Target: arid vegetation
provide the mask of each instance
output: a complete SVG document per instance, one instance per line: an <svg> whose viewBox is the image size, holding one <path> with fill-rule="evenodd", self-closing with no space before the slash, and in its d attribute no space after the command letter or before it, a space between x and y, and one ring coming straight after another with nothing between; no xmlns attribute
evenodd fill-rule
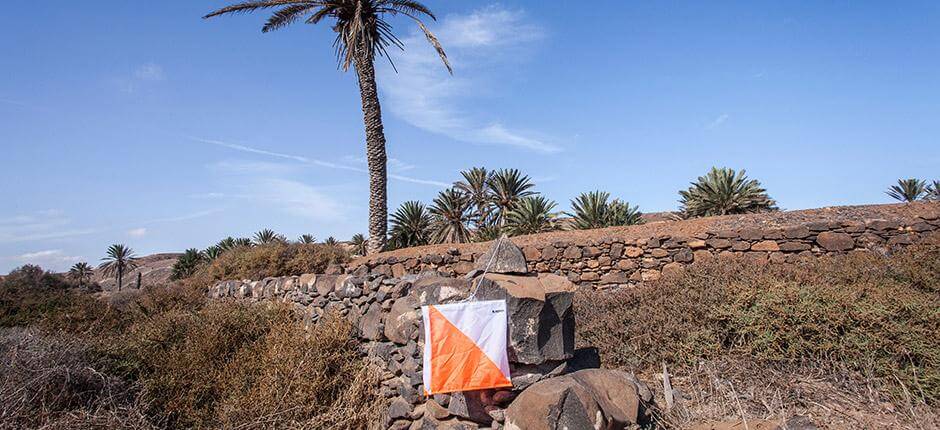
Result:
<svg viewBox="0 0 940 430"><path fill-rule="evenodd" d="M757 265L743 261L726 261L700 265L637 290L587 292L578 297L579 342L599 347L604 365L649 375L654 381L665 364L676 379L690 385L679 387L690 395L683 412L669 418L681 423L693 419L733 417L740 413L732 398L745 402L749 416L772 416L782 411L812 407L811 400L826 405L826 394L806 393L804 383L827 387L871 415L898 413L902 421L916 422L923 410L934 410L940 400L940 341L935 334L940 330L940 245L936 242L912 247L888 258L866 253L810 260L796 265ZM850 427L876 425L859 415ZM935 412L926 414L937 425Z"/></svg>
<svg viewBox="0 0 940 430"><path fill-rule="evenodd" d="M126 291L99 299L72 287L58 276L30 266L18 269L0 283L3 317L0 321L0 428L325 428L367 428L380 421L382 404L372 389L377 377L361 360L350 335L351 326L345 319L332 317L306 328L288 307L205 302L203 291L180 286Z"/></svg>

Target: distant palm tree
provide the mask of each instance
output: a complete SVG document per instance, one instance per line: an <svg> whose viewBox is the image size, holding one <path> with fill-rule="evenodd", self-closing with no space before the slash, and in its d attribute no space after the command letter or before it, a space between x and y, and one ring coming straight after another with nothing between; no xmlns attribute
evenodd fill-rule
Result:
<svg viewBox="0 0 940 430"><path fill-rule="evenodd" d="M503 228L498 225L494 224L487 224L477 228L473 236L473 241L478 242L485 242L489 241L496 240L503 234Z"/></svg>
<svg viewBox="0 0 940 430"><path fill-rule="evenodd" d="M205 257L206 261L210 262L214 260L220 256L223 251L219 246L211 246L202 251L202 255Z"/></svg>
<svg viewBox="0 0 940 430"><path fill-rule="evenodd" d="M269 229L263 229L263 230L256 232L253 239L256 245L267 245L277 243L283 243L287 241L285 237Z"/></svg>
<svg viewBox="0 0 940 430"><path fill-rule="evenodd" d="M68 277L78 282L79 287L83 287L87 281L89 282L94 273L92 267L86 262L79 262L72 266L68 273Z"/></svg>
<svg viewBox="0 0 940 430"><path fill-rule="evenodd" d="M475 225L478 228L488 223L490 213L492 206L492 197L488 188L488 184L492 175L486 168L480 167L474 167L469 170L461 171L460 174L464 179L453 184L455 188L466 194L473 208L472 218Z"/></svg>
<svg viewBox="0 0 940 430"><path fill-rule="evenodd" d="M454 188L450 188L440 192L429 209L433 219L432 224L431 243L465 243L470 241L471 235L468 225L471 219L470 212L470 201L469 196Z"/></svg>
<svg viewBox="0 0 940 430"><path fill-rule="evenodd" d="M589 229L602 228L607 226L608 216L608 200L610 196L609 192L595 191L582 193L571 202L573 213L568 214L572 219L572 227L576 229Z"/></svg>
<svg viewBox="0 0 940 430"><path fill-rule="evenodd" d="M551 211L556 207L556 203L542 196L528 196L520 200L513 210L510 211L507 218L507 230L510 235L534 234L553 230L557 229L556 219L557 215Z"/></svg>
<svg viewBox="0 0 940 430"><path fill-rule="evenodd" d="M208 14L205 18L272 8L277 9L262 27L262 33L282 28L300 20L308 24L317 24L325 18L333 20L332 30L337 34L334 44L340 65L345 72L352 64L358 76L366 136L366 151L370 176L369 253L380 252L384 247L386 239L387 217L387 166L386 143L383 127L374 70L374 61L377 56L388 57L387 48L392 47L403 49L403 44L392 32L392 26L385 20L386 16L402 15L414 21L430 43L436 50L448 71L452 71L442 46L420 18L425 17L436 19L430 10L419 2L412 0L253 0L231 5Z"/></svg>
<svg viewBox="0 0 940 430"><path fill-rule="evenodd" d="M324 245L331 246L337 246L339 242L334 237L330 236L324 241Z"/></svg>
<svg viewBox="0 0 940 430"><path fill-rule="evenodd" d="M748 179L744 170L737 172L728 168L713 168L704 176L700 177L686 190L679 191L680 197L681 211L686 218L719 215L773 211L778 210L776 202L769 197L766 191L757 180Z"/></svg>
<svg viewBox="0 0 940 430"><path fill-rule="evenodd" d="M931 185L928 187L928 191L925 197L926 200L931 201L940 201L940 181L933 181Z"/></svg>
<svg viewBox="0 0 940 430"><path fill-rule="evenodd" d="M638 206L632 206L627 202L618 199L614 199L608 204L607 213L607 226L623 226L641 224L642 222L642 214L639 210Z"/></svg>
<svg viewBox="0 0 940 430"><path fill-rule="evenodd" d="M137 259L132 249L122 244L113 244L108 248L106 257L101 260L106 261L99 267L104 275L109 276L116 276L118 291L122 291L123 279L125 273L132 270L137 267Z"/></svg>
<svg viewBox="0 0 940 430"><path fill-rule="evenodd" d="M390 226L390 247L394 249L423 245L427 244L429 240L429 230L431 222L431 217L422 203L418 201L405 201L391 217Z"/></svg>
<svg viewBox="0 0 940 430"><path fill-rule="evenodd" d="M904 202L912 202L920 199L928 195L929 189L926 181L913 178L908 179L899 179L897 184L890 187L886 194L895 199Z"/></svg>
<svg viewBox="0 0 940 430"><path fill-rule="evenodd" d="M537 193L529 190L535 186L528 176L523 174L518 169L501 169L493 172L491 177L487 183L492 200L492 203L496 210L495 217L495 223L501 226L505 224L506 215L511 211L516 203L521 199Z"/></svg>
<svg viewBox="0 0 940 430"><path fill-rule="evenodd" d="M351 237L351 242L354 247L352 252L356 255L362 256L366 255L366 248L367 242L365 238L362 234L356 234Z"/></svg>
<svg viewBox="0 0 940 430"><path fill-rule="evenodd" d="M312 235L308 234L304 234L299 237L297 241L298 243L307 244L312 244L316 243L316 238Z"/></svg>
<svg viewBox="0 0 940 430"><path fill-rule="evenodd" d="M171 279L177 280L187 278L193 275L202 263L206 260L204 254L197 249L192 248L184 251L184 252L177 260L172 269L171 275Z"/></svg>

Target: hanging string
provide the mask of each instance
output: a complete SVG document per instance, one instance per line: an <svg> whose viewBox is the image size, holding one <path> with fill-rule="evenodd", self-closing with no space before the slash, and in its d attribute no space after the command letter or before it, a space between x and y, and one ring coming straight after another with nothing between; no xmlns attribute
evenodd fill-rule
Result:
<svg viewBox="0 0 940 430"><path fill-rule="evenodd" d="M492 249L492 253L487 263L484 267L483 273L474 279L475 283L471 280L471 294L466 298L457 302L460 303L471 301L475 298L481 282L488 272L495 259L502 241L505 236L500 236L495 243Z"/></svg>

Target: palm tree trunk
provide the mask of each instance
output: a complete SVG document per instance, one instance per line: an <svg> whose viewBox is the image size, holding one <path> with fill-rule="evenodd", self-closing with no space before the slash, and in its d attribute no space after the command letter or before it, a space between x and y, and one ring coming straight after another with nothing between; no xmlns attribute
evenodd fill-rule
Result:
<svg viewBox="0 0 940 430"><path fill-rule="evenodd" d="M122 288L123 273L123 269L119 269L117 275L117 281L118 291L120 292Z"/></svg>
<svg viewBox="0 0 940 430"><path fill-rule="evenodd" d="M367 248L367 254L380 253L386 244L387 224L387 169L386 140L384 134L380 106L375 79L373 58L366 53L360 48L355 60L355 66L357 73L361 96L366 138L366 150L370 180L369 229L369 238Z"/></svg>

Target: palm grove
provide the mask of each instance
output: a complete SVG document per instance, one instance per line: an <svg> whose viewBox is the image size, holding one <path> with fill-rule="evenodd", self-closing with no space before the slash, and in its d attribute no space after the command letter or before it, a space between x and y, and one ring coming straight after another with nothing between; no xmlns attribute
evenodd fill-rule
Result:
<svg viewBox="0 0 940 430"><path fill-rule="evenodd" d="M387 167L386 144L374 70L376 57L389 58L388 48L405 48L386 18L400 16L414 22L437 52L447 71L452 71L443 47L421 19L437 19L425 5L411 0L254 0L230 5L207 14L204 18L274 9L261 29L264 33L283 28L295 23L318 24L325 20L331 22L335 37L333 44L340 68L347 72L352 65L357 74L364 123L368 168L370 179L369 238L359 235L355 238L367 253L429 243L456 243L491 239L501 234L530 234L562 228L594 228L638 223L641 219L639 210L605 192L598 191L582 194L573 201L569 220L562 222L554 210L557 204L532 191L533 185L528 177L513 169L490 171L478 167L461 173L464 179L438 195L429 207L417 201L407 201L391 216L390 231L387 213ZM714 168L681 193L681 212L685 217L733 214L778 209L757 181L747 179L743 171ZM935 182L932 189L921 183L920 190L905 189L891 194L895 198L910 200L937 194L939 188Z"/></svg>

